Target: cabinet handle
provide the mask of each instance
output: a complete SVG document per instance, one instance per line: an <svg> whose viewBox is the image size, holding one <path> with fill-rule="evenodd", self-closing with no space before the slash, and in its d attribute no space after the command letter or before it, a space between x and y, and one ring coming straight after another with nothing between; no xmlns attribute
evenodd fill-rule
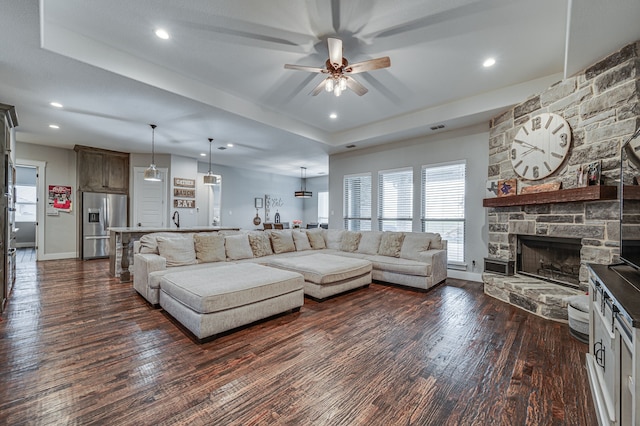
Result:
<svg viewBox="0 0 640 426"><path fill-rule="evenodd" d="M594 357L598 365L605 370L605 348L603 344L601 339L599 342L594 343Z"/></svg>
<svg viewBox="0 0 640 426"><path fill-rule="evenodd" d="M620 311L616 304L612 304L612 313L611 332L614 333L615 331L615 321Z"/></svg>
<svg viewBox="0 0 640 426"><path fill-rule="evenodd" d="M604 316L606 304L606 300L610 298L610 297L606 291L604 293L603 291L603 296L601 302L601 311L603 314Z"/></svg>

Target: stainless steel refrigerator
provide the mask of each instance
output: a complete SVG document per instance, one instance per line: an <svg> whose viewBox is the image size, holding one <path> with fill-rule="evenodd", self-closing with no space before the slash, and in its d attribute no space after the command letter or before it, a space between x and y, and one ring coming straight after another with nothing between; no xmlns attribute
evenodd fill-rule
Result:
<svg viewBox="0 0 640 426"><path fill-rule="evenodd" d="M112 194L84 192L82 195L82 259L104 258L109 256L109 227L127 227L127 196L120 194Z"/></svg>

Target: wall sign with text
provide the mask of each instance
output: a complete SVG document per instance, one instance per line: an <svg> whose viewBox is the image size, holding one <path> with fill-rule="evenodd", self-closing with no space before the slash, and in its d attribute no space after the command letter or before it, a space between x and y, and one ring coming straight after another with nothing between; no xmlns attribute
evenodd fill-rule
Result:
<svg viewBox="0 0 640 426"><path fill-rule="evenodd" d="M174 208L195 208L196 204L194 199L174 199Z"/></svg>
<svg viewBox="0 0 640 426"><path fill-rule="evenodd" d="M195 188L195 179L191 179L181 178L174 177L173 182L174 186L177 187L191 188Z"/></svg>

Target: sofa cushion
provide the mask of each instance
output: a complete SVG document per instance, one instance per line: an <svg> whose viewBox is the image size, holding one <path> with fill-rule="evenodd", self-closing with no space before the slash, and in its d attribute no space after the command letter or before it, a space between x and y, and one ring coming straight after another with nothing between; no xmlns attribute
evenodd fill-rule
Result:
<svg viewBox="0 0 640 426"><path fill-rule="evenodd" d="M275 254L283 253L295 251L295 246L291 230L284 230L280 231L271 231L270 235L271 237L271 243Z"/></svg>
<svg viewBox="0 0 640 426"><path fill-rule="evenodd" d="M166 267L189 265L197 263L194 245L193 236L189 238L177 238L157 237L157 243L160 256L166 258Z"/></svg>
<svg viewBox="0 0 640 426"><path fill-rule="evenodd" d="M326 230L325 239L327 248L340 250L340 245L343 235L345 231L336 229L330 229Z"/></svg>
<svg viewBox="0 0 640 426"><path fill-rule="evenodd" d="M227 259L234 260L245 259L253 257L253 253L251 247L249 243L249 239L247 234L239 234L235 235L229 235L225 237L225 247L226 255Z"/></svg>
<svg viewBox="0 0 640 426"><path fill-rule="evenodd" d="M313 254L290 258L275 257L268 260L265 265L300 273L304 276L305 281L317 284L329 284L364 275L371 272L372 268L371 262L367 260L320 253Z"/></svg>
<svg viewBox="0 0 640 426"><path fill-rule="evenodd" d="M378 252L383 232L379 231L366 231L368 232L363 232L357 249L358 253L370 254L374 255L379 253Z"/></svg>
<svg viewBox="0 0 640 426"><path fill-rule="evenodd" d="M296 250L296 251L300 251L311 250L310 242L306 232L302 231L295 231L295 229L292 233L293 238Z"/></svg>
<svg viewBox="0 0 640 426"><path fill-rule="evenodd" d="M415 260L419 260L419 257L418 253L429 249L436 234L412 232L413 233L406 233L402 245L400 253L400 258Z"/></svg>
<svg viewBox="0 0 640 426"><path fill-rule="evenodd" d="M306 232L312 249L316 250L321 249L325 249L326 245L322 229L313 229L311 230L307 230Z"/></svg>
<svg viewBox="0 0 640 426"><path fill-rule="evenodd" d="M419 276L424 276L426 277L431 276L431 264L408 259L396 258L380 255L369 255L364 258L371 261L375 270L380 270L388 272L393 272L401 274Z"/></svg>
<svg viewBox="0 0 640 426"><path fill-rule="evenodd" d="M159 232L153 233L142 235L139 240L140 248L139 252L145 254L159 254L157 240L158 237L172 238L173 239L179 238L183 238L187 237L193 239L193 233L165 232Z"/></svg>
<svg viewBox="0 0 640 426"><path fill-rule="evenodd" d="M225 242L225 237L216 233L196 233L194 235L196 258L201 263L226 261Z"/></svg>
<svg viewBox="0 0 640 426"><path fill-rule="evenodd" d="M273 253L270 240L269 235L263 232L249 233L248 237L251 249L253 253L254 257L261 257L266 256L274 254Z"/></svg>
<svg viewBox="0 0 640 426"><path fill-rule="evenodd" d="M232 265L227 264L210 271L204 269L196 271L171 273L164 276L160 283L162 291L198 313L209 313L223 311L242 306L248 305L302 289L304 284L303 277L299 274L254 264Z"/></svg>
<svg viewBox="0 0 640 426"><path fill-rule="evenodd" d="M359 232L349 231L345 231L342 236L340 243L340 250L347 252L354 252L358 249L359 243L361 239L362 234Z"/></svg>
<svg viewBox="0 0 640 426"><path fill-rule="evenodd" d="M396 257L400 257L400 253L404 237L404 233L400 232L383 232L383 233L378 251L378 254L385 256Z"/></svg>

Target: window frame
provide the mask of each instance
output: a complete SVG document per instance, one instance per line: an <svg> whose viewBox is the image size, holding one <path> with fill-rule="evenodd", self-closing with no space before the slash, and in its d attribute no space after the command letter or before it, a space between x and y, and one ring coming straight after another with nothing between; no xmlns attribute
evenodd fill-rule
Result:
<svg viewBox="0 0 640 426"><path fill-rule="evenodd" d="M399 168L378 171L378 207L377 215L378 229L382 231L412 232L413 228L414 190L414 172L413 167L403 167ZM384 217L385 205L389 206L385 201L385 193L384 176L402 175L405 174L410 175L410 183L406 189L410 192L408 199L408 216ZM398 229L397 226L403 222L409 223L405 229ZM399 196L395 203L396 208L401 205ZM393 226L387 227L385 223L391 224L396 221L396 227ZM403 199L407 202L407 196Z"/></svg>

